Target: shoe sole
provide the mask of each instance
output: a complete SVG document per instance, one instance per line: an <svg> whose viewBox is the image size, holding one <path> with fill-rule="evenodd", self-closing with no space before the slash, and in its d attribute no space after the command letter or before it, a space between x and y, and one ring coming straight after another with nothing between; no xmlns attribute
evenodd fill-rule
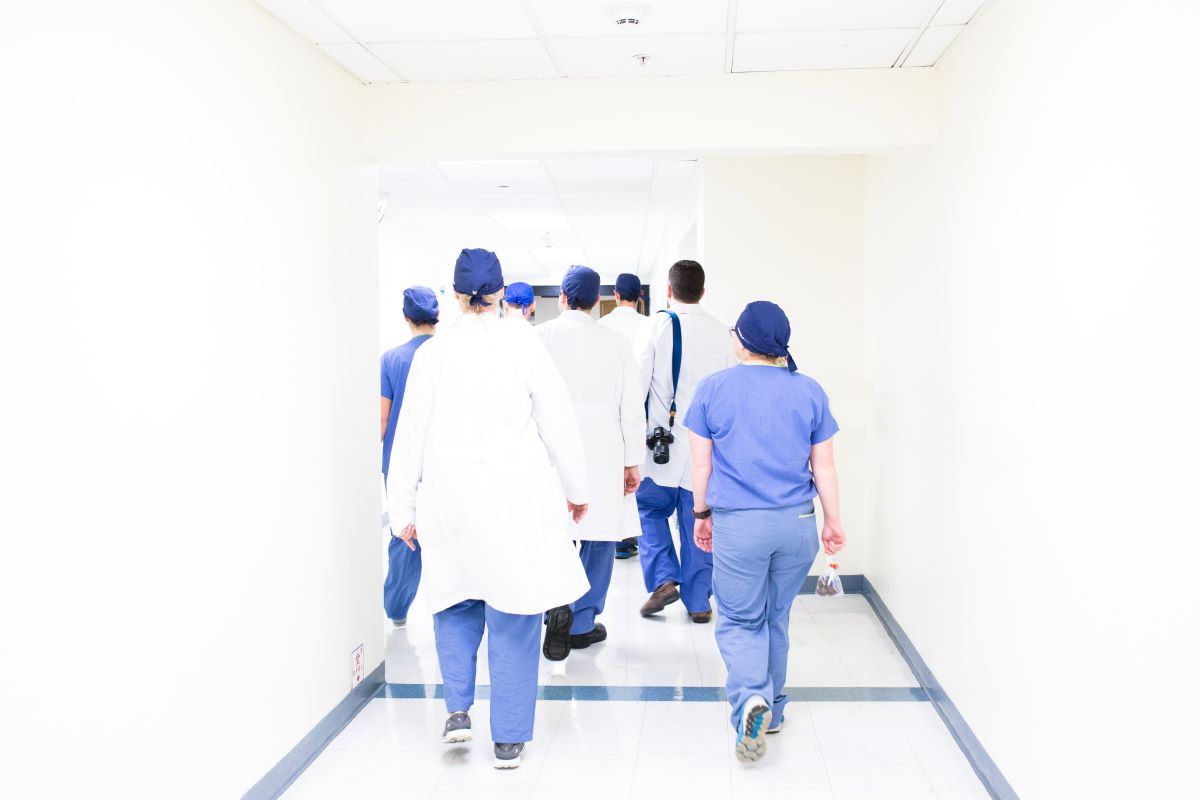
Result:
<svg viewBox="0 0 1200 800"><path fill-rule="evenodd" d="M472 730L468 729L449 732L442 737L442 742L447 744L464 743L471 742L473 738Z"/></svg>
<svg viewBox="0 0 1200 800"><path fill-rule="evenodd" d="M543 645L543 654L548 661L561 661L566 659L571 650L569 630L574 616L568 607L550 611L547 620L545 639Z"/></svg>
<svg viewBox="0 0 1200 800"><path fill-rule="evenodd" d="M576 641L571 641L570 644L571 649L585 649L589 647L593 644L597 644L607 640L607 635L602 638L589 640L579 643L574 642Z"/></svg>
<svg viewBox="0 0 1200 800"><path fill-rule="evenodd" d="M495 769L503 770L514 769L518 768L520 766L521 758L519 755L517 758L505 760L495 759L494 764Z"/></svg>
<svg viewBox="0 0 1200 800"><path fill-rule="evenodd" d="M641 616L646 617L662 611L669 605L679 601L680 597L677 593L675 596L665 601L661 604L653 607L643 607L640 612Z"/></svg>
<svg viewBox="0 0 1200 800"><path fill-rule="evenodd" d="M768 706L756 703L749 711L743 724L743 731L740 735L735 745L735 755L740 762L749 763L758 761L765 755L766 749L765 731L770 728L771 712ZM747 722L750 728L747 731Z"/></svg>

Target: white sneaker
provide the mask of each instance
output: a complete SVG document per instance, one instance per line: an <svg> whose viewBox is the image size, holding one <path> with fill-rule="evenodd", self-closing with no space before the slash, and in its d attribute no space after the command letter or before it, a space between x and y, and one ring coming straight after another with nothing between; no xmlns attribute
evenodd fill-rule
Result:
<svg viewBox="0 0 1200 800"><path fill-rule="evenodd" d="M766 749L765 731L769 729L772 715L769 704L760 696L751 696L743 705L737 732L737 740L735 744L735 754L739 761L746 763L758 761L765 755Z"/></svg>

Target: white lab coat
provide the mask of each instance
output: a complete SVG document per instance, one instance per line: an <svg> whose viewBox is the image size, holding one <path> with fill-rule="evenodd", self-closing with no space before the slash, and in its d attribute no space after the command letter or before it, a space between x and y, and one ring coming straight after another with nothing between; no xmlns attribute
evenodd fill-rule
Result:
<svg viewBox="0 0 1200 800"><path fill-rule="evenodd" d="M590 500L582 443L567 387L532 327L488 315L466 314L421 347L413 361L398 422L387 487L392 528L397 533L414 521L423 555L422 590L430 609L436 612L468 599L482 600L502 612L531 615L577 600L590 586L575 550L565 514L566 499L583 504Z"/></svg>
<svg viewBox="0 0 1200 800"><path fill-rule="evenodd" d="M585 518L572 535L581 540L600 541L617 541L641 535L635 495L624 495L623 476L625 466L640 466L645 449L644 434L645 413L644 399L631 347L616 332L603 328L586 312L575 310L564 312L557 318L535 328L565 380L573 402L584 444L588 473L590 504Z"/></svg>
<svg viewBox="0 0 1200 800"><path fill-rule="evenodd" d="M619 333L633 346L643 328L650 324L650 319L639 313L634 309L626 306L619 306L599 320L599 324Z"/></svg>
<svg viewBox="0 0 1200 800"><path fill-rule="evenodd" d="M683 422L698 384L707 375L737 364L728 327L698 305L673 302L668 307L680 316L682 356L676 404L677 410L673 432L676 441L670 447L670 459L666 465L653 463L652 452L647 448L643 475L662 487L692 489L692 466L689 437ZM672 369L673 337L670 316L664 313L651 314L649 325L643 329L634 347L643 388L648 392L649 405L648 434L657 426L667 428L672 394Z"/></svg>

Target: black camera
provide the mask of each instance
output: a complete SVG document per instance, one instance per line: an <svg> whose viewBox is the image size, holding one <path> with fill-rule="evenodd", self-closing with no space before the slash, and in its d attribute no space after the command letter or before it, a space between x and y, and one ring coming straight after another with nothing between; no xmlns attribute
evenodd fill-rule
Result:
<svg viewBox="0 0 1200 800"><path fill-rule="evenodd" d="M670 431L660 426L654 428L653 432L645 438L647 447L653 451L653 461L657 464L665 464L669 462L670 455L669 450L669 445L674 443L674 436Z"/></svg>

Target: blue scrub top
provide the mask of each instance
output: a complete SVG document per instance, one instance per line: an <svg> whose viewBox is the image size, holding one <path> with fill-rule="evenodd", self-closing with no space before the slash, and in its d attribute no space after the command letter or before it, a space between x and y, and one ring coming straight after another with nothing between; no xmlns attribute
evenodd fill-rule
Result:
<svg viewBox="0 0 1200 800"><path fill-rule="evenodd" d="M683 424L690 430L713 441L713 468L707 491L708 506L724 510L787 508L812 500L817 494L809 463L811 447L829 439L839 430L824 391L814 379L779 367L740 365L710 375L699 383Z"/></svg>
<svg viewBox="0 0 1200 800"><path fill-rule="evenodd" d="M381 358L381 397L391 399L391 408L383 440L383 451L382 470L386 481L397 420L402 405L405 386L414 355L419 347L432 336L426 335L415 336L408 342L384 353Z"/></svg>

